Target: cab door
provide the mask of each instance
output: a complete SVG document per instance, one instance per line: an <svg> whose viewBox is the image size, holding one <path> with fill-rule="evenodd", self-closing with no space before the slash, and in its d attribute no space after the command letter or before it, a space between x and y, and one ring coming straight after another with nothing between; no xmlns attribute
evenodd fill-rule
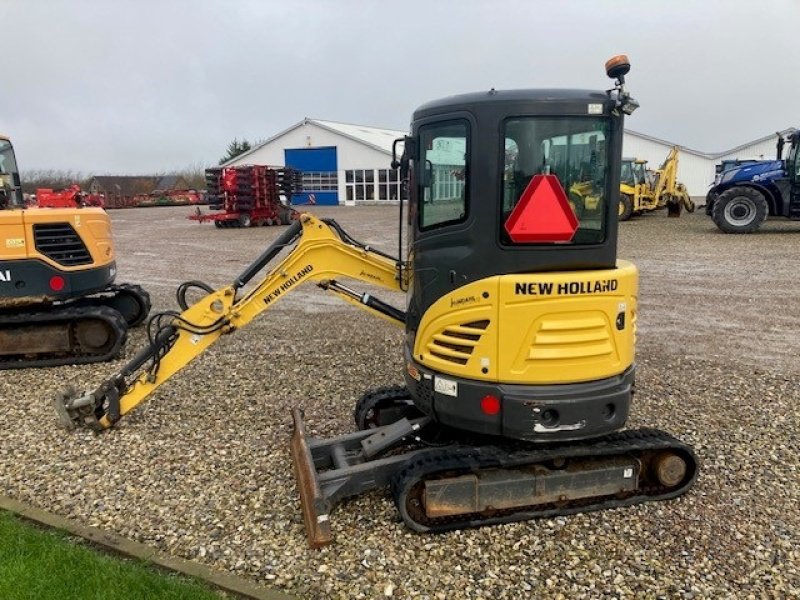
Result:
<svg viewBox="0 0 800 600"><path fill-rule="evenodd" d="M462 115L444 116L419 124L415 137L417 141L416 155L413 166L413 178L409 185L415 187L410 196L410 245L409 260L413 262L413 278L407 316L407 326L413 331L422 315L431 304L456 287L467 282L472 256L476 250L467 225L470 210L470 120Z"/></svg>
<svg viewBox="0 0 800 600"><path fill-rule="evenodd" d="M791 151L787 163L791 185L791 207L793 215L800 216L800 135L795 134Z"/></svg>

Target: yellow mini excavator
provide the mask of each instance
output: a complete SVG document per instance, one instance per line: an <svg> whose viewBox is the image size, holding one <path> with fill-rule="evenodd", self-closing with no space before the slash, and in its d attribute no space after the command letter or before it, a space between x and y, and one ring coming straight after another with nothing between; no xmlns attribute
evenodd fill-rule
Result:
<svg viewBox="0 0 800 600"><path fill-rule="evenodd" d="M693 449L666 433L650 429L623 431L633 395L638 273L633 264L617 258L617 221L623 118L638 106L623 86L630 64L622 55L605 64L616 85L609 91L548 89L480 92L426 103L414 113L410 135L394 142L403 154L392 162L408 183L408 259L397 259L353 239L335 222L303 214L230 285L215 291L200 282L186 282L177 291L182 312L163 313L150 319L149 344L122 369L91 391L66 390L55 397L55 407L64 425L108 429L219 338L237 331L306 281L405 328L403 385L383 387L365 393L354 408L357 431L329 439L307 438L301 408L295 408L291 449L309 541L315 547L332 541L329 514L340 500L378 487L390 487L404 523L417 532L434 532L614 507L676 497L690 488L698 473ZM581 181L591 181L601 209L579 216L571 209L567 191ZM408 292L405 312L357 289L343 278ZM206 294L190 306L185 295L194 286ZM254 278L286 249L287 253L258 280Z"/></svg>
<svg viewBox="0 0 800 600"><path fill-rule="evenodd" d="M78 364L109 360L117 355L125 340L128 327L143 323L150 309L149 295L139 286L128 284L114 285L116 266L108 215L101 208L26 208L23 201L19 175L12 145L8 138L0 136L0 272L0 369Z"/></svg>

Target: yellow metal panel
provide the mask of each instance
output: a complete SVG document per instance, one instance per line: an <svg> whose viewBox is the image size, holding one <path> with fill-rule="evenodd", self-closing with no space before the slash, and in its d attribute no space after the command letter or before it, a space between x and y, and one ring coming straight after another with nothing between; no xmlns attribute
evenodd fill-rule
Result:
<svg viewBox="0 0 800 600"><path fill-rule="evenodd" d="M499 286L499 375L502 382L524 384L546 384L571 383L601 379L621 373L632 364L634 356L634 335L637 286L637 271L633 265L620 260L617 269L611 270L502 276ZM625 313L625 328L621 331L615 326L619 312Z"/></svg>
<svg viewBox="0 0 800 600"><path fill-rule="evenodd" d="M97 208L30 208L32 209L0 211L0 250L4 260L34 258L42 261L61 271L68 272L103 266L113 261L115 257L111 234L110 220L104 210ZM86 246L93 260L92 265L81 265L68 267L61 265L36 251L33 234L33 224L66 223L71 224Z"/></svg>
<svg viewBox="0 0 800 600"><path fill-rule="evenodd" d="M498 344L496 320L497 316L497 288L500 277L491 277L462 287L436 301L425 313L417 332L414 351L415 359L424 365L439 372L476 380L497 381L497 360ZM470 347L471 352L460 352L441 344L452 344Z"/></svg>
<svg viewBox="0 0 800 600"><path fill-rule="evenodd" d="M606 378L623 372L633 363L634 353L638 275L635 265L619 260L617 269L552 273L518 274L491 277L460 288L438 300L425 313L418 329L414 348L415 360L441 373L477 380L524 384L548 384L580 382ZM619 313L625 314L625 326L621 331L616 328ZM474 327L475 322L485 322L483 329Z"/></svg>
<svg viewBox="0 0 800 600"><path fill-rule="evenodd" d="M22 211L16 210L2 210L0 213L0 255L6 260L23 259L27 257L28 249L28 241L26 237L25 230L22 220Z"/></svg>

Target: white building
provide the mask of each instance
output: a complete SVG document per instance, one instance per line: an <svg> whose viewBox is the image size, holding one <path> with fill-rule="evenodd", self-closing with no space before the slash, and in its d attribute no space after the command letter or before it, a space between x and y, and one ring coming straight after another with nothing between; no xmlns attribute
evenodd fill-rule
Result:
<svg viewBox="0 0 800 600"><path fill-rule="evenodd" d="M400 186L398 171L390 169L393 141L408 134L401 131L306 118L225 164L224 166L254 164L291 166L304 172L304 194L292 199L294 203L338 204L373 203L399 200ZM402 144L397 151L402 153Z"/></svg>
<svg viewBox="0 0 800 600"><path fill-rule="evenodd" d="M623 144L623 156L648 160L650 169L657 169L663 162L672 147L677 146L679 150L678 180L686 185L690 195L703 200L710 187L714 183L715 167L721 161L727 159L754 159L767 160L776 158L778 133L784 135L794 130L789 128L763 137L722 152L710 153L698 151L673 142L667 141L626 129Z"/></svg>
<svg viewBox="0 0 800 600"><path fill-rule="evenodd" d="M292 200L296 203L337 204L375 203L397 201L400 193L400 184L397 171L390 168L393 141L407 134L403 131L306 118L225 164L225 166L249 164L282 165L294 167L304 172L304 194ZM659 167L673 146L680 149L678 178L695 198L703 198L714 180L716 164L724 159L775 158L777 136L772 134L723 152L711 153L697 151L684 146L626 129L623 145L623 155L646 160L652 170Z"/></svg>

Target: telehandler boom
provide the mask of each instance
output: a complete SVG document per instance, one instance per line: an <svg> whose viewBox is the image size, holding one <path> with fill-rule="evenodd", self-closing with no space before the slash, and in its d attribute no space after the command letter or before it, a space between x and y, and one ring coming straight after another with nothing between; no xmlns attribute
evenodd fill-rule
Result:
<svg viewBox="0 0 800 600"><path fill-rule="evenodd" d="M301 408L295 408L291 449L309 542L314 547L332 542L329 514L339 500L375 488L390 487L403 521L416 532L433 532L607 508L678 496L690 488L698 473L693 449L664 432L648 429L620 432L627 420L633 393L638 274L635 265L617 258L617 225L623 118L638 106L623 86L630 63L620 55L606 62L607 74L617 81L612 91L546 90L491 91L446 98L423 105L413 115L410 135L402 139L402 157L393 161L409 188L407 262L356 242L333 221L303 215L230 285L215 292L200 282L185 282L177 292L182 311L157 315L150 320L149 345L118 373L90 392L59 394L55 404L64 424L107 429L142 402L159 386L225 334L236 331L306 280L405 328L403 384L368 391L356 404L354 415L359 431L326 440L307 438ZM406 312L344 285L338 278L353 279L408 293ZM590 180L598 209L576 216L566 190ZM289 245L296 245L247 292L243 288ZM208 294L189 307L185 295L194 286Z"/></svg>

